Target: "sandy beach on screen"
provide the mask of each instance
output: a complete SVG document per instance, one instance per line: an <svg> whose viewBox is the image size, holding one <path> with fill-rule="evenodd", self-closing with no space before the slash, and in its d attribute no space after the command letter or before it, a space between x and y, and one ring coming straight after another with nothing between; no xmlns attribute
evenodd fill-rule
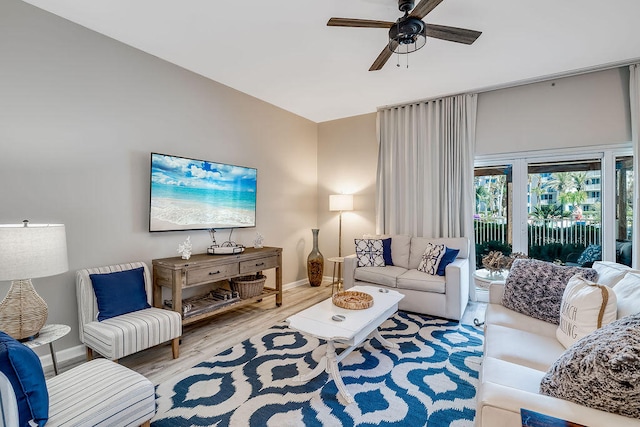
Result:
<svg viewBox="0 0 640 427"><path fill-rule="evenodd" d="M167 198L153 199L151 207L150 222L150 230L167 230L201 228L218 228L250 226L255 224L253 211L242 209L218 208L206 203L202 203L195 201L185 201Z"/></svg>

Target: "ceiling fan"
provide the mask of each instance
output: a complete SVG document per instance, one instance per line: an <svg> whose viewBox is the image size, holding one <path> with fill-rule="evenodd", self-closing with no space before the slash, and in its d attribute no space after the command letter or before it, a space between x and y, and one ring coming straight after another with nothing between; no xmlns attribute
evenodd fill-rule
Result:
<svg viewBox="0 0 640 427"><path fill-rule="evenodd" d="M410 53L419 49L426 43L426 37L430 37L465 44L472 44L480 36L482 32L454 27L430 24L426 24L421 20L444 0L421 0L414 9L414 0L398 0L399 10L405 14L395 22L374 20L343 18L332 18L327 22L327 26L373 28L389 28L389 42L371 66L369 71L381 70L393 53Z"/></svg>

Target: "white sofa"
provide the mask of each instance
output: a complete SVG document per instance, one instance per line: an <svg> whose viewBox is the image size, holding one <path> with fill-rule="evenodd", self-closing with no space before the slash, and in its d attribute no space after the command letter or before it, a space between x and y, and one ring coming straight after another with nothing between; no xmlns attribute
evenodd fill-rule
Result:
<svg viewBox="0 0 640 427"><path fill-rule="evenodd" d="M556 337L557 325L533 318L504 307L501 303L505 287L503 282L492 282L490 286L490 301L486 310L484 354L477 400L476 427L518 427L522 426L520 412L522 408L592 427L614 427L640 426L640 420L602 411L576 404L572 402L539 394L541 380L551 365L564 353L565 349ZM598 283L612 286L615 293L615 284L628 275L636 275L640 287L640 272L620 264L597 261L593 267L598 273ZM637 306L640 311L640 298Z"/></svg>
<svg viewBox="0 0 640 427"><path fill-rule="evenodd" d="M356 255L345 256L344 265L344 284L345 290L357 285L374 285L392 288L406 296L399 302L399 309L419 313L456 320L460 320L468 303L470 282L469 271L469 240L465 238L426 238L403 235L391 235L391 254L394 265L381 267L358 267ZM435 244L444 244L449 248L459 250L457 258L445 268L445 276L432 275L416 270L429 242Z"/></svg>

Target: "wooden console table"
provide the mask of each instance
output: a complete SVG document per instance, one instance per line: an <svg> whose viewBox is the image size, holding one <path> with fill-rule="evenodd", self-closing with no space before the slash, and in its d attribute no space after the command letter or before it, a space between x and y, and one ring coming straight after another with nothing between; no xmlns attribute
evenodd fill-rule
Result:
<svg viewBox="0 0 640 427"><path fill-rule="evenodd" d="M256 302L268 296L275 295L276 306L282 306L282 249L274 247L257 248L247 248L241 254L223 255L195 254L189 260L185 260L180 257L173 257L153 260L153 299L155 307L163 308L162 287L171 288L173 306L172 309L182 314L182 290L230 279L235 277L257 273L268 269L275 268L275 288L265 287L259 296L240 300L212 311L191 316L183 314L183 325L190 324L235 308Z"/></svg>

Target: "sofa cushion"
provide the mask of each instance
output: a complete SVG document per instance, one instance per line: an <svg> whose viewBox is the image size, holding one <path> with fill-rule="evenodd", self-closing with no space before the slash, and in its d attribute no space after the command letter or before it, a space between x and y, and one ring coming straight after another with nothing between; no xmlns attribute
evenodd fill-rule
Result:
<svg viewBox="0 0 640 427"><path fill-rule="evenodd" d="M610 261L595 261L592 267L598 274L597 282L600 284L613 287L631 270L630 267Z"/></svg>
<svg viewBox="0 0 640 427"><path fill-rule="evenodd" d="M397 278L397 287L401 289L407 289L444 294L445 292L446 282L444 276L432 275L416 270L408 270Z"/></svg>
<svg viewBox="0 0 640 427"><path fill-rule="evenodd" d="M626 274L624 278L615 285L613 289L617 299L617 318L619 319L625 316L638 313L640 312L640 272L631 271Z"/></svg>
<svg viewBox="0 0 640 427"><path fill-rule="evenodd" d="M537 319L531 317L521 313L514 311L499 304L488 304L485 315L485 323L488 325L500 325L548 337L555 337L557 326L553 324Z"/></svg>
<svg viewBox="0 0 640 427"><path fill-rule="evenodd" d="M445 253L440 261L436 274L440 276L444 276L445 274L446 267L453 262L456 258L460 251L461 250L445 247Z"/></svg>
<svg viewBox="0 0 640 427"><path fill-rule="evenodd" d="M102 274L90 274L90 278L92 283L99 310L97 318L101 321L124 314L144 309L149 308L145 287L144 268L140 267L134 269Z"/></svg>
<svg viewBox="0 0 640 427"><path fill-rule="evenodd" d="M407 269L409 268L410 247L411 241L411 237L407 235L391 235L391 253L394 265Z"/></svg>
<svg viewBox="0 0 640 427"><path fill-rule="evenodd" d="M446 248L443 244L436 245L428 243L422 256L421 262L419 264L417 269L418 271L432 275L436 275L439 264L445 253Z"/></svg>
<svg viewBox="0 0 640 427"><path fill-rule="evenodd" d="M538 319L551 323L558 324L561 303L564 289L570 277L580 272L586 280L595 280L597 273L593 268L568 267L533 259L515 259L506 280L502 304L506 307Z"/></svg>
<svg viewBox="0 0 640 427"><path fill-rule="evenodd" d="M384 267L385 265L383 254L383 243L382 239L354 239L355 245L355 251L357 259L357 267Z"/></svg>
<svg viewBox="0 0 640 427"><path fill-rule="evenodd" d="M625 317L607 325L587 336L571 347L553 364L541 381L540 393L574 402L585 406L634 418L640 418L640 314Z"/></svg>
<svg viewBox="0 0 640 427"><path fill-rule="evenodd" d="M51 403L50 418L46 426L139 426L153 417L156 409L154 386L148 379L136 372L116 363L100 358L82 364L47 380Z"/></svg>
<svg viewBox="0 0 640 427"><path fill-rule="evenodd" d="M565 349L555 336L547 336L499 325L487 325L485 331L485 357L492 357L541 371L547 371L550 366L562 355Z"/></svg>
<svg viewBox="0 0 640 427"><path fill-rule="evenodd" d="M0 371L9 379L15 395L20 423L20 427L33 425L44 426L49 416L49 396L41 363L34 351L20 343L9 335L0 331ZM0 417L3 411L0 410ZM33 419L34 424L30 424Z"/></svg>
<svg viewBox="0 0 640 427"><path fill-rule="evenodd" d="M578 274L570 278L563 295L560 313L560 322L555 335L566 349L585 336L607 324L616 320L617 311L616 296L611 288L586 280Z"/></svg>
<svg viewBox="0 0 640 427"><path fill-rule="evenodd" d="M397 266L386 266L384 267L360 267L355 269L354 276L354 280L359 281L368 282L394 288L396 287L397 278L408 270Z"/></svg>

